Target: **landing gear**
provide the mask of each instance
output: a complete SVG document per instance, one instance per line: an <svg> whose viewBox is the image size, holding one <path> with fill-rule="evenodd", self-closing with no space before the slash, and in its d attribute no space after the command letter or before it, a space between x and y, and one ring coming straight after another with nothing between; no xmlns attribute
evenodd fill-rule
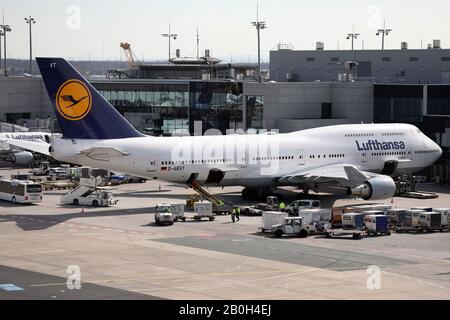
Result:
<svg viewBox="0 0 450 320"><path fill-rule="evenodd" d="M242 190L242 199L248 201L252 201L257 200L258 196L258 190L255 188L247 187Z"/></svg>
<svg viewBox="0 0 450 320"><path fill-rule="evenodd" d="M309 193L310 189L308 187L304 187L302 193L297 193L296 196L296 200L304 200L309 198Z"/></svg>
<svg viewBox="0 0 450 320"><path fill-rule="evenodd" d="M242 192L242 199L248 201L262 201L262 202L266 201L267 197L270 196L276 196L280 202L282 199L282 195L278 193L274 192L274 189L267 187L254 188L252 187L245 187Z"/></svg>

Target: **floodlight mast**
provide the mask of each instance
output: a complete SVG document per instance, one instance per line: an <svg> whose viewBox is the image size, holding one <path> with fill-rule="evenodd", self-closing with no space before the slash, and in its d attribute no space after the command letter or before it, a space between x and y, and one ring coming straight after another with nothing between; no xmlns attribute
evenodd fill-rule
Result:
<svg viewBox="0 0 450 320"><path fill-rule="evenodd" d="M376 35L379 36L381 35L382 37L382 50L386 49L385 48L385 37L389 35L389 33L393 31L392 29L386 29L386 22L384 21L383 29L378 29Z"/></svg>
<svg viewBox="0 0 450 320"><path fill-rule="evenodd" d="M31 76L32 72L32 24L36 24L36 20L31 16L28 17L30 18L24 18L24 19L29 26L29 33L30 49L29 68L29 73Z"/></svg>
<svg viewBox="0 0 450 320"><path fill-rule="evenodd" d="M169 64L171 60L171 39L174 38L172 39L176 40L178 36L178 34L175 34L171 33L171 25L169 22L169 33L161 34L164 38L165 37L169 39L169 51L168 60Z"/></svg>
<svg viewBox="0 0 450 320"><path fill-rule="evenodd" d="M258 50L258 64L257 77L259 82L262 82L261 69L261 44L260 31L267 28L266 24L267 23L263 21L259 21L259 4L257 4L257 18L255 22L252 22L252 26L256 27L257 32Z"/></svg>
<svg viewBox="0 0 450 320"><path fill-rule="evenodd" d="M355 33L355 29L353 25L353 29L352 33L348 34L347 36L347 40L351 39L351 50L354 51L354 40L356 40L360 35L359 33Z"/></svg>
<svg viewBox="0 0 450 320"><path fill-rule="evenodd" d="M7 76L7 64L6 66L7 60L7 52L6 48L7 42L7 32L11 32L12 30L10 25L6 25L4 22L4 16L3 18L3 23L0 27L1 33L2 31L3 38L4 44L3 42L4 57L3 66L4 64L3 70L4 68L4 76Z"/></svg>

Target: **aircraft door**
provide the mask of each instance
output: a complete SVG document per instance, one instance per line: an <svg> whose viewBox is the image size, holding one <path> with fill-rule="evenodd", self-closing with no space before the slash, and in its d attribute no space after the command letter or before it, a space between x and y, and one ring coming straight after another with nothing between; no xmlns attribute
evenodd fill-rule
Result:
<svg viewBox="0 0 450 320"><path fill-rule="evenodd" d="M361 157L361 162L364 164L366 164L368 160L368 158L367 151L363 151Z"/></svg>
<svg viewBox="0 0 450 320"><path fill-rule="evenodd" d="M300 150L299 151L299 165L301 166L305 165L305 153L303 149L302 149Z"/></svg>
<svg viewBox="0 0 450 320"><path fill-rule="evenodd" d="M157 156L153 155L150 155L148 166L148 172L156 172L157 170L157 164L158 160Z"/></svg>

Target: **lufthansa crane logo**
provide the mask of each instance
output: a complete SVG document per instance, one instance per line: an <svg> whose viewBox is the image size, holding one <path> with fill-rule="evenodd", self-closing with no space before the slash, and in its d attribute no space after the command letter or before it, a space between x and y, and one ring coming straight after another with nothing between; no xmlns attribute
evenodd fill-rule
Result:
<svg viewBox="0 0 450 320"><path fill-rule="evenodd" d="M57 93L56 100L56 104L58 112L66 119L75 121L76 120L80 120L87 116L91 108L92 104L92 97L90 91L86 85L82 82L75 79L71 79L62 84L59 89Z"/></svg>

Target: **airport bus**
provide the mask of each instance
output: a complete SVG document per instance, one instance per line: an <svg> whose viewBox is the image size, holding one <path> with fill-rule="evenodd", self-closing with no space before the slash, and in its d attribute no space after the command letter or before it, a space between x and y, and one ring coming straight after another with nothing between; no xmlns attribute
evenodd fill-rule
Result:
<svg viewBox="0 0 450 320"><path fill-rule="evenodd" d="M41 185L32 181L28 181L7 179L0 179L0 200L9 201L13 203L27 204L34 203L42 201L43 190Z"/></svg>

